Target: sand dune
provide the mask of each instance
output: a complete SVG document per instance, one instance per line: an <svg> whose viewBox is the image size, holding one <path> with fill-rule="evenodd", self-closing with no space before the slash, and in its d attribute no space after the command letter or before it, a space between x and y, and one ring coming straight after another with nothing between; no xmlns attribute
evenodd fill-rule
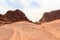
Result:
<svg viewBox="0 0 60 40"><path fill-rule="evenodd" d="M56 21L49 22L39 25L28 22L24 21L16 22L11 24L7 24L2 26L0 26L0 40L60 40L60 20L54 20Z"/></svg>

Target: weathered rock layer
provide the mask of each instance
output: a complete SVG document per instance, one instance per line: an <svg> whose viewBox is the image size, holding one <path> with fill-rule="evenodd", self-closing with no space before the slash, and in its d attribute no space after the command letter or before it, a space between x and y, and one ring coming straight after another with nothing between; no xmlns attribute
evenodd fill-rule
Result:
<svg viewBox="0 0 60 40"><path fill-rule="evenodd" d="M1 15L0 13L0 23L11 23L19 21L25 21L32 22L29 20L28 19L25 14L21 11L17 9L18 10L12 11L13 10L7 11L5 15Z"/></svg>
<svg viewBox="0 0 60 40"><path fill-rule="evenodd" d="M53 21L59 19L60 19L60 10L54 10L56 11L46 12L44 13L42 18L41 18L40 22L48 22Z"/></svg>

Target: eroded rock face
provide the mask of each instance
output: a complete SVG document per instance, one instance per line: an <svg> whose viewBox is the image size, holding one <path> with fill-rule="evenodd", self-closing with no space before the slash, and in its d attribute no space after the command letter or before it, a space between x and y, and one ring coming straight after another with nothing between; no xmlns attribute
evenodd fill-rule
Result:
<svg viewBox="0 0 60 40"><path fill-rule="evenodd" d="M13 10L7 11L5 15L1 15L0 13L0 21L2 22L3 21L5 23L11 23L19 21L25 21L32 22L29 20L28 19L25 14L21 11L17 9L18 10L12 11Z"/></svg>
<svg viewBox="0 0 60 40"><path fill-rule="evenodd" d="M5 18L6 16L10 21L14 22L19 21L30 21L28 19L23 12L19 10L14 10L16 11L9 11L5 14Z"/></svg>
<svg viewBox="0 0 60 40"><path fill-rule="evenodd" d="M1 21L5 20L2 18L4 18L2 14L0 14L0 21Z"/></svg>
<svg viewBox="0 0 60 40"><path fill-rule="evenodd" d="M55 20L60 19L60 10L57 10L53 11L44 13L42 18L41 18L40 22L49 22Z"/></svg>

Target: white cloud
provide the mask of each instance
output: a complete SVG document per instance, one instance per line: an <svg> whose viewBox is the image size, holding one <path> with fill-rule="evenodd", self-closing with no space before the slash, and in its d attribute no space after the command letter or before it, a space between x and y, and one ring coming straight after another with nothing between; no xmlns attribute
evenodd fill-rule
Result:
<svg viewBox="0 0 60 40"><path fill-rule="evenodd" d="M30 6L28 2L26 1L28 0L19 0L22 4L24 6L24 10L26 8L30 8Z"/></svg>
<svg viewBox="0 0 60 40"><path fill-rule="evenodd" d="M0 2L5 2L5 0L0 0Z"/></svg>
<svg viewBox="0 0 60 40"><path fill-rule="evenodd" d="M42 8L47 11L55 10L60 9L60 0L40 0L42 5Z"/></svg>
<svg viewBox="0 0 60 40"><path fill-rule="evenodd" d="M0 14L4 14L9 10L14 10L16 9L6 6L0 6Z"/></svg>

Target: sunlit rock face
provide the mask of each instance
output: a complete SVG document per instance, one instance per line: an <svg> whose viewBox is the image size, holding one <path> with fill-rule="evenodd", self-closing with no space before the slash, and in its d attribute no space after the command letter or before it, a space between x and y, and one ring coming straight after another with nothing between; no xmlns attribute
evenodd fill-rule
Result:
<svg viewBox="0 0 60 40"><path fill-rule="evenodd" d="M60 19L60 10L54 10L56 11L46 12L44 13L42 18L41 18L40 22L49 22L55 20Z"/></svg>

